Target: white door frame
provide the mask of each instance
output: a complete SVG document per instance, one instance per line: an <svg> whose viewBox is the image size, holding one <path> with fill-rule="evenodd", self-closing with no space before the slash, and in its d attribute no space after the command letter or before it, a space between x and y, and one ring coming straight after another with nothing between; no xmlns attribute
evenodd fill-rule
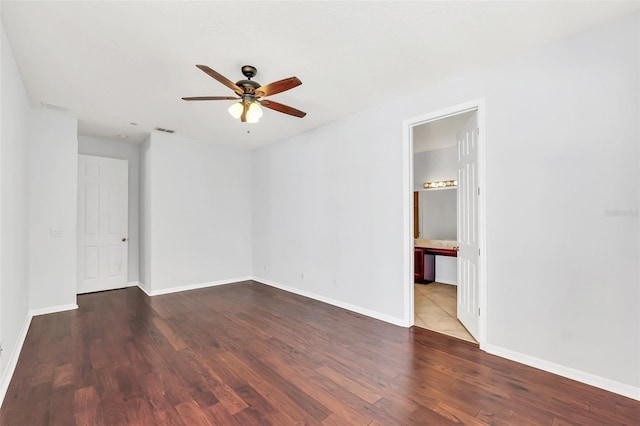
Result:
<svg viewBox="0 0 640 426"><path fill-rule="evenodd" d="M412 205L414 185L413 178L413 127L459 114L476 110L479 130L478 143L478 182L480 190L479 200L478 237L480 252L478 278L479 304L480 309L479 324L479 344L482 349L487 335L486 330L487 305L486 300L487 289L486 270L487 259L486 240L486 173L485 104L484 97L419 116L403 120L403 208L404 224L403 228L404 248L404 275L403 279L404 287L404 326L409 327L414 326L414 245L413 230L414 218Z"/></svg>

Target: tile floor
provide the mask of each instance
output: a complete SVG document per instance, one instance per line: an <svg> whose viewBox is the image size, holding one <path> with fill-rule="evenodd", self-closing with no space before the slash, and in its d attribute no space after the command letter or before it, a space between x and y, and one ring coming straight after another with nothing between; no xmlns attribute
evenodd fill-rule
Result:
<svg viewBox="0 0 640 426"><path fill-rule="evenodd" d="M429 284L414 284L414 321L416 326L459 338L468 341L477 343L464 327L457 319L457 313L456 286L434 282Z"/></svg>

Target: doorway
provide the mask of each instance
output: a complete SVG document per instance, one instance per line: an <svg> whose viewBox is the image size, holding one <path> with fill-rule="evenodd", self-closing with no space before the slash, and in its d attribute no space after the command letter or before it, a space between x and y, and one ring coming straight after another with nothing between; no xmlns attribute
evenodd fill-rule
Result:
<svg viewBox="0 0 640 426"><path fill-rule="evenodd" d="M445 251L458 250L458 256L446 259L438 255L433 261L439 259L443 272L451 281L452 259L455 270L454 278L457 282L422 285L417 289L425 290L431 285L432 298L447 302L441 313L461 319L465 326L482 346L486 333L485 310L485 256L479 256L485 252L485 237L484 191L479 190L484 187L484 101L480 99L404 121L404 190L405 234L405 321L408 326L416 325L415 301L424 300L424 292L420 291L416 297L415 279L416 275L415 262L420 262L415 249L419 245L444 245ZM457 195L457 230L460 235L435 236L432 241L429 235L424 235L426 242L415 238L414 229L419 220L415 215L420 213L414 207L415 190L421 188L425 182L454 180L458 180ZM438 165L432 161L432 173L430 178L414 177L414 143L418 151L422 149L421 131L446 126L447 123L459 128L454 146L449 140L449 147L437 146L440 141L434 141L439 155L452 150L455 156L447 165ZM455 309L451 307L452 289L456 296ZM437 282L435 275L440 275L436 265L433 280ZM455 174L451 168L457 168ZM454 290L452 284L458 284ZM432 252L428 247L427 252Z"/></svg>
<svg viewBox="0 0 640 426"><path fill-rule="evenodd" d="M458 269L457 260L459 216L458 209L458 143L460 131L470 119L475 119L476 110L463 113L413 126L414 212L415 239L414 266L416 278L414 284L414 325L471 342L476 343L474 338L458 318Z"/></svg>
<svg viewBox="0 0 640 426"><path fill-rule="evenodd" d="M128 161L124 160L87 155L78 155L78 273L77 290L78 294L122 288L127 286L128 261Z"/></svg>

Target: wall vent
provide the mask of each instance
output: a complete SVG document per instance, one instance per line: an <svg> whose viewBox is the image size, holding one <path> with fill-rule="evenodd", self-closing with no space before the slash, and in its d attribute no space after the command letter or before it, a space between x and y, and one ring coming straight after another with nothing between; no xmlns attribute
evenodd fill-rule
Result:
<svg viewBox="0 0 640 426"><path fill-rule="evenodd" d="M153 130L160 132L170 133L170 134L175 132L175 130L167 129L159 127L157 127Z"/></svg>

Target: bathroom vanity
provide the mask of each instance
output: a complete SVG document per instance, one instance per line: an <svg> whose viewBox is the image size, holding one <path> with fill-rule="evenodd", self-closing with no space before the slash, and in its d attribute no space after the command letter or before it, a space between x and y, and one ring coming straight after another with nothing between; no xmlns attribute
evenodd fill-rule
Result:
<svg viewBox="0 0 640 426"><path fill-rule="evenodd" d="M456 241L444 240L437 240L415 239L414 244L414 282L426 284L435 281L436 272L435 269L436 265L435 258L436 255L443 256L457 257L458 246Z"/></svg>

